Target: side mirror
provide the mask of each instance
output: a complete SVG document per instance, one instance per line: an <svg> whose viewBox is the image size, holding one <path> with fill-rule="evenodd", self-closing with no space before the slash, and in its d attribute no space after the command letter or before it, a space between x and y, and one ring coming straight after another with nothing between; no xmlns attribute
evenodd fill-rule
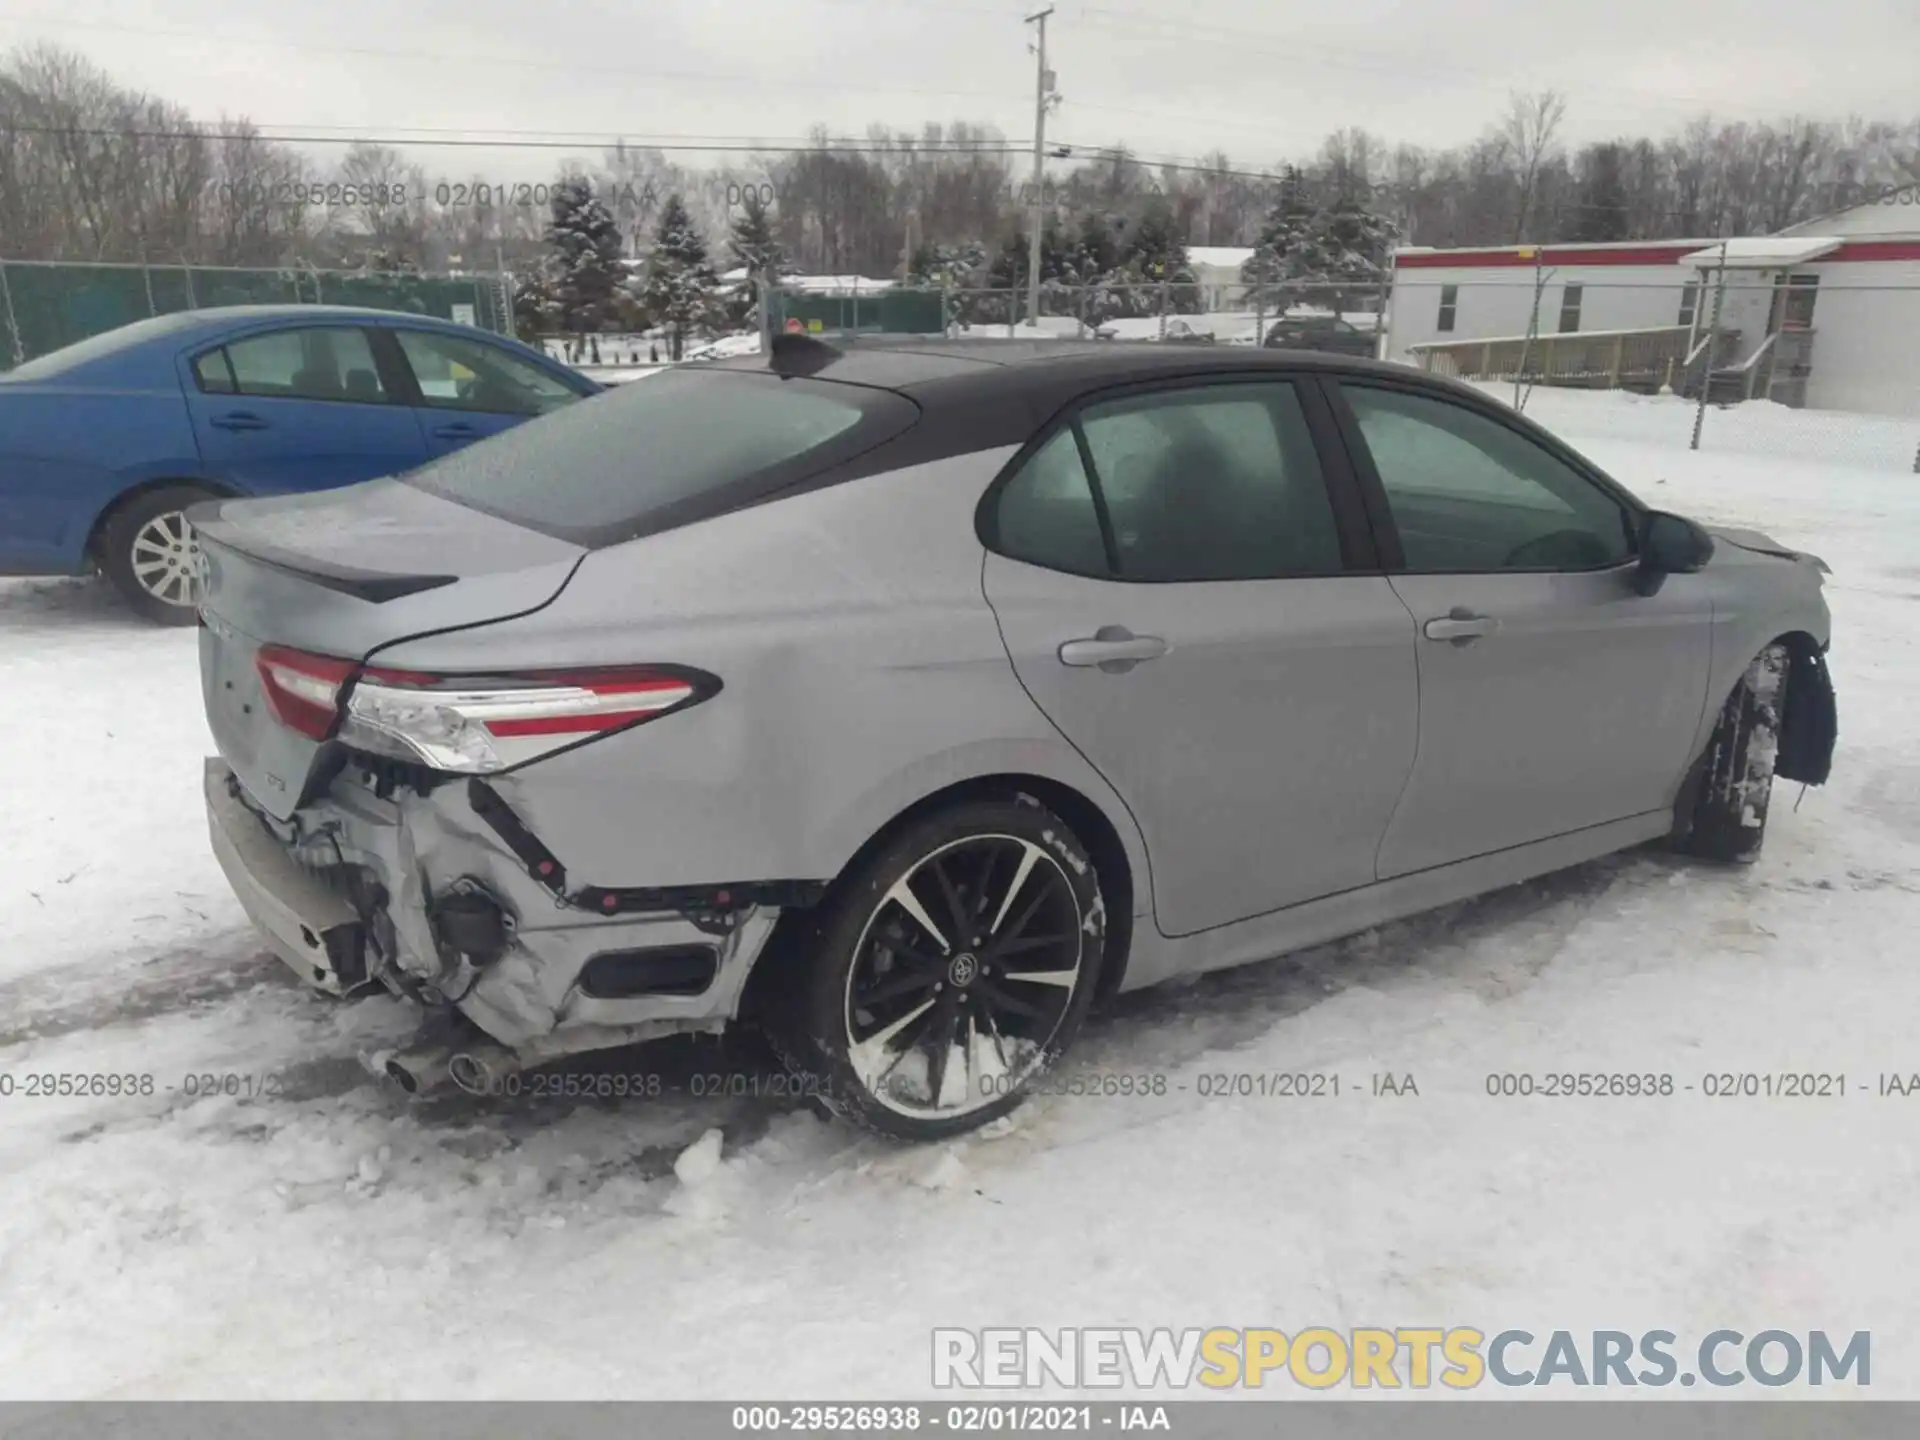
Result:
<svg viewBox="0 0 1920 1440"><path fill-rule="evenodd" d="M1666 512L1652 511L1643 518L1639 539L1640 564L1634 581L1638 593L1649 596L1658 592L1668 574L1696 573L1706 565L1714 553L1714 543L1710 534L1694 521Z"/></svg>

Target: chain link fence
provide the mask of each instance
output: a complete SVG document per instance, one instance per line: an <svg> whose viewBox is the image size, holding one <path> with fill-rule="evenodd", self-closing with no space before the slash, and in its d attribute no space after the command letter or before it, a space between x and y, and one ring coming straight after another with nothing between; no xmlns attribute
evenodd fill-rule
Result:
<svg viewBox="0 0 1920 1440"><path fill-rule="evenodd" d="M7 369L72 343L142 319L185 310L248 304L334 304L395 311L458 321L503 334L512 334L510 278L497 274L434 274L322 270L311 268L248 269L177 265L101 264L0 260L0 369Z"/></svg>
<svg viewBox="0 0 1920 1440"><path fill-rule="evenodd" d="M1480 386L1565 434L1670 443L1699 450L1920 472L1920 278L1905 284L1799 273L1771 278L1693 273L1617 282L1516 267L1509 275L1469 281L1403 271L1395 287L1385 357Z"/></svg>

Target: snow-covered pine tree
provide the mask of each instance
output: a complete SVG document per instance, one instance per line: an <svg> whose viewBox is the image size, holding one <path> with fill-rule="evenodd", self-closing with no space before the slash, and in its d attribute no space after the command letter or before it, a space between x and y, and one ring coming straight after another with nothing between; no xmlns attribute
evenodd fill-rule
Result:
<svg viewBox="0 0 1920 1440"><path fill-rule="evenodd" d="M1332 282L1320 296L1340 311L1376 307L1379 283L1398 229L1388 217L1370 211L1350 195L1341 195L1317 217L1314 229L1316 257L1324 267L1323 277Z"/></svg>
<svg viewBox="0 0 1920 1440"><path fill-rule="evenodd" d="M731 224L728 244L735 267L746 269L747 275L727 298L728 318L735 324L746 325L757 323L759 283L773 284L788 271L787 256L775 232L771 208L757 188L749 186L745 190L740 213Z"/></svg>
<svg viewBox="0 0 1920 1440"><path fill-rule="evenodd" d="M670 194L662 210L648 258L642 301L656 321L669 327L671 360L682 359L686 335L710 327L717 304L718 281L709 259L706 243L693 223L680 194Z"/></svg>
<svg viewBox="0 0 1920 1440"><path fill-rule="evenodd" d="M1253 289L1246 302L1277 315L1302 298L1300 281L1321 276L1332 261L1319 228L1319 213L1308 196L1302 175L1290 166L1283 176L1279 196L1263 221L1255 241L1254 254L1242 266L1242 281Z"/></svg>
<svg viewBox="0 0 1920 1440"><path fill-rule="evenodd" d="M1126 243L1126 270L1146 285L1157 287L1162 280L1168 283L1168 310L1176 312L1199 311L1202 302L1189 261L1184 240L1180 237L1171 205L1163 194L1150 197L1143 212ZM1134 308L1138 314L1156 313L1161 303L1157 289L1152 293L1141 293Z"/></svg>
<svg viewBox="0 0 1920 1440"><path fill-rule="evenodd" d="M544 237L549 249L546 265L545 285L565 329L576 333L600 329L610 317L616 288L621 279L622 238L615 219L584 177L573 174L553 186L550 219Z"/></svg>

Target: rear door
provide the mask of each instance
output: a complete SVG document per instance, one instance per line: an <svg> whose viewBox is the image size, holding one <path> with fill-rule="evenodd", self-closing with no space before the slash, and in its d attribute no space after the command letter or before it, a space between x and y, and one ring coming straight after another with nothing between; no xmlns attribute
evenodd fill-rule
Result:
<svg viewBox="0 0 1920 1440"><path fill-rule="evenodd" d="M1336 386L1361 482L1372 494L1393 583L1419 625L1420 738L1418 763L1381 849L1380 872L1385 879L1670 807L1704 707L1712 615L1703 576L1674 575L1653 597L1637 594L1633 511L1595 477L1494 413L1418 388L1344 378Z"/></svg>
<svg viewBox="0 0 1920 1440"><path fill-rule="evenodd" d="M183 383L195 438L208 476L247 494L264 495L325 489L407 471L427 459L427 448L411 411L398 401L391 373L382 374L367 332L354 324L301 324L254 333L188 355Z"/></svg>
<svg viewBox="0 0 1920 1440"><path fill-rule="evenodd" d="M557 373L475 335L471 337L432 330L396 326L384 328L381 338L390 337L417 393L409 397L429 454L436 457L573 403L587 394L584 385L570 383Z"/></svg>
<svg viewBox="0 0 1920 1440"><path fill-rule="evenodd" d="M1413 762L1418 702L1411 618L1373 562L1357 500L1343 471L1325 473L1320 451L1343 467L1320 391L1269 376L1145 389L1090 404L1040 443L987 499L985 588L1022 683L1056 726L1111 782L1137 818L1148 845L1156 920L1165 934L1188 934L1373 881L1376 849Z"/></svg>

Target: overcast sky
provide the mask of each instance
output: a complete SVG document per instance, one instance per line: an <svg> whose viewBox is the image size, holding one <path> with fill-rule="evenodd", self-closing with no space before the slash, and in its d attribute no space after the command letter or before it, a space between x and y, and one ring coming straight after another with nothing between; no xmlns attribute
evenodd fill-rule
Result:
<svg viewBox="0 0 1920 1440"><path fill-rule="evenodd" d="M498 138L517 131L578 140L585 157L606 137L792 140L820 122L839 133L960 118L996 124L1009 139L1031 139L1034 74L1024 7L995 0L334 0L325 4L231 0L0 0L0 47L43 39L82 51L123 81L182 103L200 119L242 113L269 129L395 137L423 131ZM1145 157L1193 157L1217 149L1256 167L1307 155L1330 130L1356 124L1392 139L1442 145L1472 138L1503 108L1508 91L1554 86L1568 94L1567 138L1668 131L1704 110L1724 118L1862 115L1911 120L1919 114L1920 0L1830 0L1814 7L1773 0L1440 0L1117 0L1100 4L1062 0L1050 23L1050 57L1064 99L1048 134L1087 146L1124 141ZM432 173L506 168L506 179L545 178L565 152L418 150Z"/></svg>

